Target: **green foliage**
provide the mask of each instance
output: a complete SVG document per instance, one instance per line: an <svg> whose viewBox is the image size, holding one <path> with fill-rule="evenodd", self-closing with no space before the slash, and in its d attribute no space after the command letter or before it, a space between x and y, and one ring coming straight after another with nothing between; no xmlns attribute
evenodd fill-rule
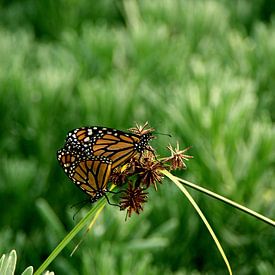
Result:
<svg viewBox="0 0 275 275"><path fill-rule="evenodd" d="M178 139L182 147L191 145L194 159L189 162L187 173L179 174L270 217L275 217L274 196L275 131L274 126L275 25L272 10L267 17L264 11L269 2L259 0L255 6L249 1L213 1L100 1L99 5L91 1L30 1L2 1L0 15L0 114L1 118L0 149L0 199L2 205L0 225L1 253L15 249L20 256L19 271L31 264L36 269L65 235L74 226L72 205L82 200L84 195L65 177L56 160L56 150L62 146L67 131L83 125L104 125L125 130L137 122L147 121L160 132L172 133L172 139L160 136L151 143L161 155L166 154L165 145ZM172 185L165 182L157 193L153 191L142 215L133 217L125 223L124 216L118 209L108 206L73 258L69 257L73 244L64 251L49 268L57 274L103 274L111 270L115 274L128 274L134 270L138 274L191 274L221 274L225 272L224 265L208 233L190 205ZM274 252L275 238L274 229L231 208L197 193L192 192L218 236L236 274L274 274Z"/></svg>
<svg viewBox="0 0 275 275"><path fill-rule="evenodd" d="M17 259L17 255L15 250L12 250L7 257L6 253L2 255L0 261L0 274L3 275L13 275L15 272ZM23 275L32 275L33 273L33 268L34 267L30 266L24 270L22 274ZM54 275L53 272L52 274Z"/></svg>

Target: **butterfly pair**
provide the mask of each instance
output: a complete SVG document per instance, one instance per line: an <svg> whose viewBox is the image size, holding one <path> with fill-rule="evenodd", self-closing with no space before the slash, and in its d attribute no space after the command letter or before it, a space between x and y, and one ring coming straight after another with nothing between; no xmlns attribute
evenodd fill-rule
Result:
<svg viewBox="0 0 275 275"><path fill-rule="evenodd" d="M104 195L108 199L105 193L108 191L108 181L113 169L126 163L132 158L143 153L146 150L152 150L148 143L153 137L152 133L153 129L144 129L148 125L146 124L142 127L131 128L132 133L128 133L111 128L101 127L86 127L78 128L69 132L67 135L64 147L57 151L57 158L64 171L70 179L86 193L90 196L91 202L95 202Z"/></svg>

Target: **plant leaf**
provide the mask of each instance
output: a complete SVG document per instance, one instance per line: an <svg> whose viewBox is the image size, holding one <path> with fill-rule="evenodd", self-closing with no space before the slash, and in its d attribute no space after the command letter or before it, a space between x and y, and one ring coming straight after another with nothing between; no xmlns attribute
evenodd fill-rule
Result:
<svg viewBox="0 0 275 275"><path fill-rule="evenodd" d="M101 207L103 208L106 204L106 201L104 197L99 200L98 201L94 207L90 210L84 218L79 221L79 222L65 237L57 246L52 252L49 256L35 272L34 275L38 275L42 273L48 266L57 256L64 248L76 235L76 234L80 232L90 219L94 216Z"/></svg>
<svg viewBox="0 0 275 275"><path fill-rule="evenodd" d="M17 258L16 252L17 251L13 250L9 253L9 255L7 258L5 254L2 255L0 262L0 274L3 275L13 275L15 271Z"/></svg>
<svg viewBox="0 0 275 275"><path fill-rule="evenodd" d="M275 226L275 221L246 207L239 204L229 199L222 196L207 189L190 182L177 177L176 177L178 180L187 186L192 188L205 194L221 201L238 209L270 225Z"/></svg>
<svg viewBox="0 0 275 275"><path fill-rule="evenodd" d="M26 268L21 275L32 275L33 273L33 266L30 266Z"/></svg>
<svg viewBox="0 0 275 275"><path fill-rule="evenodd" d="M232 271L228 260L224 252L222 247L215 234L207 220L197 204L189 193L184 186L180 183L178 179L169 172L166 170L162 170L161 172L174 182L178 188L182 191L187 198L195 209L204 223L211 235L223 259L227 267L229 274L232 275Z"/></svg>

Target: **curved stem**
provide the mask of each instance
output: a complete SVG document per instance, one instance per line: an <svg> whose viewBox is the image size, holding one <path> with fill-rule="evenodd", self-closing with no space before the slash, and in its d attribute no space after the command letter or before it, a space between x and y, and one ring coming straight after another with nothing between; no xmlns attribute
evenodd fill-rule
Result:
<svg viewBox="0 0 275 275"><path fill-rule="evenodd" d="M57 256L65 247L76 235L78 233L79 233L88 222L94 214L95 215L98 211L100 212L105 205L107 201L103 199L105 198L101 198L98 202L87 214L84 218L80 220L80 221L65 237L57 246L48 257L42 264L35 272L34 275L40 275Z"/></svg>
<svg viewBox="0 0 275 275"><path fill-rule="evenodd" d="M275 221L250 209L235 202L229 199L215 193L205 188L199 186L195 184L177 177L176 178L185 185L210 196L221 201L238 209L262 221L270 225L275 227Z"/></svg>
<svg viewBox="0 0 275 275"><path fill-rule="evenodd" d="M181 190L190 202L194 208L195 209L205 225L214 241L224 261L227 267L229 274L232 275L232 271L228 260L224 251L216 235L208 222L206 218L202 212L197 204L184 186L180 183L179 179L166 170L162 170L162 173L165 175L175 183L177 187Z"/></svg>

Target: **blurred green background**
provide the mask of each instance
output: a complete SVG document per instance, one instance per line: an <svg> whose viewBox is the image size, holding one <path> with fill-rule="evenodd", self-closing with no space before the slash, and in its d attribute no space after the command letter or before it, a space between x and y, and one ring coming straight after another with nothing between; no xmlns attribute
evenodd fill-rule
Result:
<svg viewBox="0 0 275 275"><path fill-rule="evenodd" d="M66 234L87 211L92 206L86 205L74 222L72 205L87 197L66 178L56 159L56 150L62 146L67 132L74 128L87 125L102 125L124 130L133 126L135 122L143 123L147 121L160 132L171 133L173 137L160 136L151 143L161 156L168 154L165 145L179 141L182 147L192 145L191 153L195 158L188 162L188 170L177 175L223 195L274 219L275 215L275 175L274 171L275 157L275 28L274 5L271 0L206 1L162 0L155 1L109 0L98 1L48 0L2 1L0 5L0 113L1 117L0 148L0 196L1 206L0 233L0 254L16 249L18 256L18 273L31 264L37 268ZM150 190L150 199L141 215L124 221L125 213L114 207L108 206L73 257L68 256L81 236L61 253L49 268L57 274L226 274L226 267L207 230L185 197L166 179L157 192ZM191 190L192 194L206 215L218 236L236 274L275 274L275 232L273 228L224 204Z"/></svg>

